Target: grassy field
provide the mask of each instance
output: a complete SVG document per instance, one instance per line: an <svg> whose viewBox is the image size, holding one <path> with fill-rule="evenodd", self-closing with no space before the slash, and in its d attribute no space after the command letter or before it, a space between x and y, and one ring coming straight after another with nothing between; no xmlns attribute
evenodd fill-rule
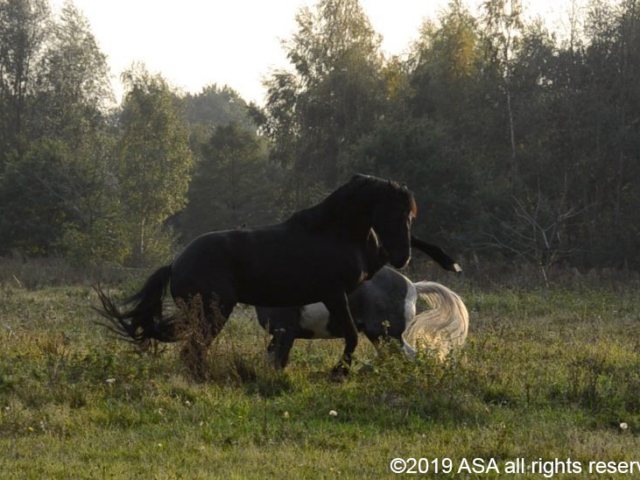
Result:
<svg viewBox="0 0 640 480"><path fill-rule="evenodd" d="M447 284L463 296L470 313L470 340L465 348L441 365L426 354L414 364L396 356L381 364L363 337L358 348L356 371L344 383L333 383L328 373L342 349L341 341L298 341L286 373L274 372L263 363L266 339L249 308L239 308L210 352L210 382L191 382L179 360L179 346L167 346L163 351L140 355L93 324L96 317L89 309L97 300L91 288L75 281L75 286L28 285L7 275L0 285L0 478L123 478L257 478L392 477L388 462L396 457L452 458L453 472L437 476L463 478L502 478L508 462L523 457L528 465L539 459L581 462L583 476L587 476L590 461L640 461L640 290L614 283L595 288L574 281L570 287L497 287L480 281L445 279ZM463 459L495 459L501 474L458 471ZM138 285L138 277L116 283L115 291L126 292ZM545 478L540 474L528 473L521 478Z"/></svg>

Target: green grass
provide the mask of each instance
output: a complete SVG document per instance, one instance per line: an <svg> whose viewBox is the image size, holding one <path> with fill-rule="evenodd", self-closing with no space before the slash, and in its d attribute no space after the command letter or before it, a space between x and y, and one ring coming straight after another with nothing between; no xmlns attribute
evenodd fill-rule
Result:
<svg viewBox="0 0 640 480"><path fill-rule="evenodd" d="M501 468L515 458L580 461L640 461L640 293L634 289L573 287L535 290L510 289L486 291L471 282L456 282L453 288L463 296L471 314L468 346L441 365L426 354L414 364L396 356L381 364L364 337L358 347L356 371L366 362L368 366L342 383L334 383L328 373L343 348L340 341L297 341L286 373L272 371L263 361L267 340L249 308L239 308L209 353L211 380L200 384L190 380L179 360L179 346L170 346L155 354L140 355L92 323L97 318L88 307L97 303L92 290L86 286L22 288L10 284L0 285L0 478L37 478L143 477L148 478L256 478L391 477L389 461L396 457L452 458L456 468L463 459L494 458ZM132 281L121 287L126 290L138 284ZM494 473L479 477L497 478Z"/></svg>

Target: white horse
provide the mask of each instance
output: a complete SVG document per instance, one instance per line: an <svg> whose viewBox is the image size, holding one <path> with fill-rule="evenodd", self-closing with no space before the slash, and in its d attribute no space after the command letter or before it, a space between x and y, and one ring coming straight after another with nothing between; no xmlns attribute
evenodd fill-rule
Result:
<svg viewBox="0 0 640 480"><path fill-rule="evenodd" d="M384 267L370 279L349 295L349 303L352 316L359 331L363 332L377 349L381 338L394 338L401 342L405 353L414 357L420 348L427 347L436 351L441 360L454 348L464 344L468 333L468 312L461 298L455 293L441 284L423 281L415 283L390 267ZM290 351L296 338L313 339L342 338L342 332L332 330L329 321L329 312L321 302L300 307L273 308L256 307L259 324L274 336L269 346L269 352L276 366L282 368L286 366ZM416 314L417 299L422 297L431 308Z"/></svg>

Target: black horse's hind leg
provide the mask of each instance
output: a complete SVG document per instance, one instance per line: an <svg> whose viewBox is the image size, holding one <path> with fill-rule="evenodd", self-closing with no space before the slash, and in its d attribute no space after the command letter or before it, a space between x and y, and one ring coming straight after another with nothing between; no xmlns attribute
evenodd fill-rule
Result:
<svg viewBox="0 0 640 480"><path fill-rule="evenodd" d="M342 359L334 368L332 374L343 376L347 374L352 361L352 356L358 342L358 332L349 309L348 299L346 293L341 294L323 302L330 312L329 327L329 331L341 331L345 339L345 348Z"/></svg>
<svg viewBox="0 0 640 480"><path fill-rule="evenodd" d="M206 356L209 348L214 339L220 332L226 323L233 309L233 306L223 306L214 301L209 300L207 303L203 303L201 314L194 318L189 318L190 326L188 334L188 338L182 351L181 356L189 371L196 380L203 381L207 379ZM190 316L194 317L193 312Z"/></svg>
<svg viewBox="0 0 640 480"><path fill-rule="evenodd" d="M280 369L284 369L288 363L289 355L296 337L287 331L278 331L273 336L268 348L268 352L269 358L274 367Z"/></svg>
<svg viewBox="0 0 640 480"><path fill-rule="evenodd" d="M370 333L365 330L364 332L366 336L374 348L377 354L379 355L381 354L380 347L380 336L375 334Z"/></svg>

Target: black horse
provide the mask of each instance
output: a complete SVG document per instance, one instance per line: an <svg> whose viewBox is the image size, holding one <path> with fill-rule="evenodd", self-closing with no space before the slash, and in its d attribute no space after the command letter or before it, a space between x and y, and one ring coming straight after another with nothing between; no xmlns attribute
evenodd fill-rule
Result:
<svg viewBox="0 0 640 480"><path fill-rule="evenodd" d="M98 290L102 306L101 314L110 321L117 331L141 345L146 345L152 340L168 342L179 340L176 317L162 315L163 298L168 284L174 299L186 302L195 297L201 298L205 320L200 337L191 336L186 346L196 357L195 365L203 365L204 357L211 342L223 327L237 303L269 307L299 305L322 302L329 311L331 328L342 333L345 343L344 354L333 372L346 373L358 340L358 333L349 309L347 295L387 261L396 268L402 268L408 263L411 253L411 223L416 214L416 203L407 187L371 176L355 175L350 181L337 189L318 205L297 212L280 224L252 229L244 229L207 233L193 240L176 259L173 264L162 267L150 276L140 291L123 302L133 307L123 312L107 295Z"/></svg>
<svg viewBox="0 0 640 480"><path fill-rule="evenodd" d="M402 334L409 323L414 319L416 311L416 301L419 295L432 295L438 297L439 311L430 313L429 319L432 323L447 324L447 322L458 322L458 318L449 314L460 300L445 287L431 282L422 282L415 284L399 273L390 268L386 267L375 273L384 256L384 251L372 252L369 265L369 280L364 282L349 295L349 306L358 330L364 332L368 339L376 346L381 338L387 336L403 343ZM289 353L296 339L331 338L340 338L342 331L333 329L328 321L329 314L321 303L294 307L256 307L257 318L261 326L273 336L268 348L269 355L275 367L284 368L288 362ZM458 263L441 248L427 243L412 235L411 245L427 254L440 265L443 269L457 273L463 272ZM372 242L371 248L376 248ZM443 302L446 308L442 308Z"/></svg>

